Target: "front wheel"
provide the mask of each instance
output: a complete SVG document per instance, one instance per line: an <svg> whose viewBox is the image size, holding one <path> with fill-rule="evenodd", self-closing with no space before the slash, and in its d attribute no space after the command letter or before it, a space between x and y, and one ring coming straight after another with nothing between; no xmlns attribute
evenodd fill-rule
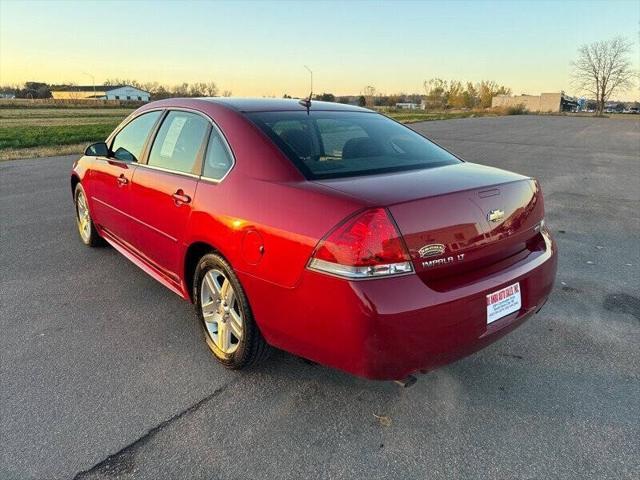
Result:
<svg viewBox="0 0 640 480"><path fill-rule="evenodd" d="M90 215L88 204L85 192L80 183L78 183L75 188L74 197L75 201L76 221L80 237L83 243L91 247L95 247L101 245L101 239L96 230Z"/></svg>
<svg viewBox="0 0 640 480"><path fill-rule="evenodd" d="M196 310L203 327L206 342L214 357L227 368L239 369L259 363L266 358L270 350L256 324L244 291L231 267L225 259L214 253L201 257L196 269L194 281L194 295Z"/></svg>

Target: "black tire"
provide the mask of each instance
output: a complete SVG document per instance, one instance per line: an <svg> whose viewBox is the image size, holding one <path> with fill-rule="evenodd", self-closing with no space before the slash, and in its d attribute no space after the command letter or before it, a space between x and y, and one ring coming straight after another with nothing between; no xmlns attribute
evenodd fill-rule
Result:
<svg viewBox="0 0 640 480"><path fill-rule="evenodd" d="M88 203L86 199L86 194L81 184L79 183L75 186L74 197L74 207L76 220L76 224L81 241L86 245L90 247L96 247L104 245L102 238L99 235L94 224L88 207ZM83 228L81 224L79 209L79 200L84 197L88 218L88 233L83 233Z"/></svg>
<svg viewBox="0 0 640 480"><path fill-rule="evenodd" d="M196 312L202 326L206 343L214 357L225 367L231 369L243 369L260 363L268 357L271 349L264 339L256 324L246 295L239 281L232 268L226 260L218 254L210 253L200 259L195 270L193 285L193 295ZM207 328L202 307L202 285L206 274L212 270L222 272L233 288L236 301L235 306L242 314L243 327L242 332L242 337L237 343L236 349L231 353L224 353L215 343Z"/></svg>

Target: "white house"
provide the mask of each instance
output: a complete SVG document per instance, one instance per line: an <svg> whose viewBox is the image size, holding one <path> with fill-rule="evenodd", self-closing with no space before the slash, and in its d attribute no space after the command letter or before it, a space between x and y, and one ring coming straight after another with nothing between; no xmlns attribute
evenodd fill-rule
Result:
<svg viewBox="0 0 640 480"><path fill-rule="evenodd" d="M150 93L132 86L126 85L105 85L85 86L70 86L52 87L51 91L53 99L84 100L110 100L133 101L139 101L146 102L150 101Z"/></svg>
<svg viewBox="0 0 640 480"><path fill-rule="evenodd" d="M416 103L406 102L400 102L395 104L396 109L407 109L412 110L421 108L420 107L420 105Z"/></svg>

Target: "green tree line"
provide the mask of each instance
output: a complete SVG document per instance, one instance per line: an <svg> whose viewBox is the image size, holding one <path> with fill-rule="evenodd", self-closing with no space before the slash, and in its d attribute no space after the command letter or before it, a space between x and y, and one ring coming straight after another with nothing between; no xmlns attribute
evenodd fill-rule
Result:
<svg viewBox="0 0 640 480"><path fill-rule="evenodd" d="M491 107L492 98L497 95L510 95L512 91L510 88L492 81L484 80L476 83L453 80L448 81L438 78L423 81L424 93L397 93L388 95L377 92L374 86L369 85L365 87L360 95L352 96L336 96L331 93L324 93L313 96L315 100L332 101L343 103L351 103L369 107L393 107L398 103L408 103L423 104L427 110L440 111L450 109L459 109L466 108L471 109ZM291 98L290 96L285 94L285 98Z"/></svg>
<svg viewBox="0 0 640 480"><path fill-rule="evenodd" d="M439 78L434 78L424 82L426 109L440 110L450 108L491 108L492 98L497 95L510 95L512 90L508 87L500 85L493 81L482 81L474 84L471 82L463 82L456 80L447 81Z"/></svg>

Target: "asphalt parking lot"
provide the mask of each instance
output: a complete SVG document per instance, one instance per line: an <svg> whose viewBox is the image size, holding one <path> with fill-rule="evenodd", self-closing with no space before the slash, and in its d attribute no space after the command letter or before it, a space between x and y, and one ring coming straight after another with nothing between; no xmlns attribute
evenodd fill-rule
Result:
<svg viewBox="0 0 640 480"><path fill-rule="evenodd" d="M412 126L466 159L539 177L545 194L548 224L559 242L560 260L556 289L543 311L503 340L470 357L421 377L414 387L404 390L392 383L370 382L277 352L264 367L241 373L227 371L214 363L204 345L192 308L110 248L87 249L77 239L67 176L74 156L0 163L0 479L209 479L274 478L298 479L525 478L640 478L640 120L536 116L518 116L429 122Z"/></svg>

